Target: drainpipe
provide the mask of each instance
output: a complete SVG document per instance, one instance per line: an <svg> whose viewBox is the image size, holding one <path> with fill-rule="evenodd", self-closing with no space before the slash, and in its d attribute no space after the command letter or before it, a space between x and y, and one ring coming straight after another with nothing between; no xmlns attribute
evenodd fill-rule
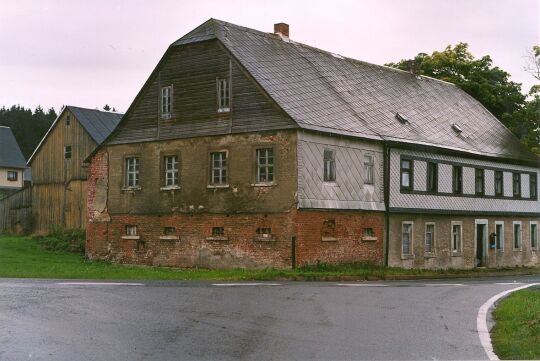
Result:
<svg viewBox="0 0 540 361"><path fill-rule="evenodd" d="M390 217L389 206L390 188L389 190L390 166L390 148L385 140L383 143L383 192L384 196L385 216L385 233L383 250L384 254L384 265L388 267L389 245L389 231L390 227L389 223Z"/></svg>

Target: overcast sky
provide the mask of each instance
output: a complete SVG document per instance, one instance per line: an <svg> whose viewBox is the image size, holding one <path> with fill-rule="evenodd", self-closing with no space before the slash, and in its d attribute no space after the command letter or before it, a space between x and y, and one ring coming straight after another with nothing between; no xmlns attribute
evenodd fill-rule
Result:
<svg viewBox="0 0 540 361"><path fill-rule="evenodd" d="M514 81L522 83L527 91L533 83L533 78L523 71L527 49L540 42L540 0L394 0L308 1L176 0L133 1L121 0L44 0L38 1L16 0L0 0L0 106L17 104L34 108L39 104L46 108L53 106L57 109L65 104L94 108L108 103L121 111L126 110L170 43L211 17L271 33L275 22L290 23L290 35L293 40L347 56L379 64L412 57L419 52L429 53L459 42L468 42L474 56L491 55L496 65L510 73Z"/></svg>

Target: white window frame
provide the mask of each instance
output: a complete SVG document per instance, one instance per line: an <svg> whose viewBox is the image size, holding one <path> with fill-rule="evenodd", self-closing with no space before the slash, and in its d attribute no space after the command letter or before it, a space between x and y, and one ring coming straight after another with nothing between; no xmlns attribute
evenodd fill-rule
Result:
<svg viewBox="0 0 540 361"><path fill-rule="evenodd" d="M140 157L125 157L125 188L136 188L140 187ZM133 176L133 181L131 181L131 176ZM133 162L133 164L130 163Z"/></svg>
<svg viewBox="0 0 540 361"><path fill-rule="evenodd" d="M163 157L164 167L164 186L170 188L179 186L180 180L179 164L179 160L177 155L166 155ZM171 162L168 161L171 160Z"/></svg>
<svg viewBox="0 0 540 361"><path fill-rule="evenodd" d="M462 254L463 246L463 222L461 221L451 221L450 238L450 249L452 254L454 255L458 255ZM460 226L459 231L460 229L459 236L459 249L454 249L454 226Z"/></svg>
<svg viewBox="0 0 540 361"><path fill-rule="evenodd" d="M413 258L414 256L414 247L413 249L414 242L414 222L412 221L402 221L401 224L401 254L402 258ZM408 253L404 253L404 229L406 225L410 225L409 246L409 251Z"/></svg>
<svg viewBox="0 0 540 361"><path fill-rule="evenodd" d="M370 154L364 154L364 184L374 185L374 169L375 159L374 155Z"/></svg>
<svg viewBox="0 0 540 361"><path fill-rule="evenodd" d="M256 148L255 152L256 162L256 184L273 184L275 180L275 156L273 147L262 147L260 148ZM266 179L261 179L264 172ZM262 153L264 153L264 157L261 157Z"/></svg>
<svg viewBox="0 0 540 361"><path fill-rule="evenodd" d="M495 247L496 251L500 252L504 252L505 240L505 222L503 221L495 221L495 235L496 233L495 242ZM497 226L500 225L502 226L501 239L501 248L497 248Z"/></svg>
<svg viewBox="0 0 540 361"><path fill-rule="evenodd" d="M228 187L228 152L224 150L218 151L212 151L210 154L210 186L215 187ZM214 163L214 155L218 154L224 154L224 158L220 157L219 162L219 166L216 167ZM214 174L217 170L219 174L219 183L214 182Z"/></svg>
<svg viewBox="0 0 540 361"><path fill-rule="evenodd" d="M538 221L530 221L529 224L529 237L531 250L538 250L539 235L538 228ZM536 235L535 244L533 247L533 233ZM536 232L533 232L533 224L536 228Z"/></svg>
<svg viewBox="0 0 540 361"><path fill-rule="evenodd" d="M523 231L522 222L520 221L513 221L512 224L512 245L513 251L522 251L523 245ZM516 242L516 238L515 227L518 226L520 231L519 234L519 246L517 249L515 246Z"/></svg>
<svg viewBox="0 0 540 361"><path fill-rule="evenodd" d="M427 222L425 223L424 246L424 252L427 254L434 254L435 252L436 229L436 225L435 222ZM428 226L433 226L433 229L431 243L431 250L429 251L426 250L427 242Z"/></svg>
<svg viewBox="0 0 540 361"><path fill-rule="evenodd" d="M160 109L162 118L164 118L168 119L171 117L173 106L173 87L174 86L171 85L167 86L161 87L160 94Z"/></svg>
<svg viewBox="0 0 540 361"><path fill-rule="evenodd" d="M231 93L230 78L217 78L217 92L218 108L218 112L222 113L223 112L230 112Z"/></svg>

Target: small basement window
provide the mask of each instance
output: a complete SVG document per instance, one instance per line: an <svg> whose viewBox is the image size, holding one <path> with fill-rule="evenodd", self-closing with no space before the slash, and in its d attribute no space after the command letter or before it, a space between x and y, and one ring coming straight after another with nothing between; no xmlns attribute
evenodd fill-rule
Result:
<svg viewBox="0 0 540 361"><path fill-rule="evenodd" d="M174 227L164 227L164 235L175 235L176 233L176 228Z"/></svg>
<svg viewBox="0 0 540 361"><path fill-rule="evenodd" d="M362 233L363 237L375 237L375 234L373 228L364 228Z"/></svg>
<svg viewBox="0 0 540 361"><path fill-rule="evenodd" d="M271 237L272 232L270 227L260 227L256 229L256 231L257 235L264 238L268 238Z"/></svg>
<svg viewBox="0 0 540 361"><path fill-rule="evenodd" d="M336 223L334 219L323 220L323 227L322 225L321 235L323 240L334 239L336 235Z"/></svg>
<svg viewBox="0 0 540 361"><path fill-rule="evenodd" d="M125 228L125 234L128 236L137 236L138 234L137 230L137 226L135 225L126 225Z"/></svg>
<svg viewBox="0 0 540 361"><path fill-rule="evenodd" d="M220 236L224 236L224 227L213 227L212 230L212 236L216 237Z"/></svg>

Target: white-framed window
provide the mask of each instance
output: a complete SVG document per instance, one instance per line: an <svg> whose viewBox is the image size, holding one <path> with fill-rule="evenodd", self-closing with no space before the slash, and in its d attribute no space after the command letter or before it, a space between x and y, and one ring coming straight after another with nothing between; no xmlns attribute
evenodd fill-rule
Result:
<svg viewBox="0 0 540 361"><path fill-rule="evenodd" d="M274 155L273 148L260 148L256 150L256 158L257 164L256 173L256 183L272 183L274 180Z"/></svg>
<svg viewBox="0 0 540 361"><path fill-rule="evenodd" d="M135 225L126 225L125 228L125 234L128 236L137 236L138 234L137 230L137 226Z"/></svg>
<svg viewBox="0 0 540 361"><path fill-rule="evenodd" d="M403 222L402 223L402 256L412 256L413 254L413 222L411 221L405 221Z"/></svg>
<svg viewBox="0 0 540 361"><path fill-rule="evenodd" d="M126 174L125 183L126 187L139 187L139 167L140 163L139 158L135 157L129 157L125 159L125 170Z"/></svg>
<svg viewBox="0 0 540 361"><path fill-rule="evenodd" d="M504 221L496 221L495 224L495 239L496 245L495 243L496 250L500 251L504 251L504 244L505 240L504 231Z"/></svg>
<svg viewBox="0 0 540 361"><path fill-rule="evenodd" d="M374 182L374 159L373 155L368 154L364 154L364 183L367 184L373 184Z"/></svg>
<svg viewBox="0 0 540 361"><path fill-rule="evenodd" d="M169 156L165 156L164 159L165 181L165 186L168 187L178 186L179 182L179 163L177 155L171 155Z"/></svg>
<svg viewBox="0 0 540 361"><path fill-rule="evenodd" d="M324 151L323 158L324 174L323 176L324 182L335 182L336 180L336 172L335 155L335 151L331 149L325 149Z"/></svg>
<svg viewBox="0 0 540 361"><path fill-rule="evenodd" d="M435 223L433 222L427 222L425 225L425 252L428 253L434 253L435 249Z"/></svg>
<svg viewBox="0 0 540 361"><path fill-rule="evenodd" d="M18 172L16 171L7 171L7 180L10 181L17 181L18 179Z"/></svg>
<svg viewBox="0 0 540 361"><path fill-rule="evenodd" d="M64 147L64 159L71 159L72 155L72 147L68 145Z"/></svg>
<svg viewBox="0 0 540 361"><path fill-rule="evenodd" d="M223 151L218 152L214 152L210 153L211 167L211 174L210 181L211 185L222 186L227 185L228 174L227 169L227 152Z"/></svg>
<svg viewBox="0 0 540 361"><path fill-rule="evenodd" d="M520 251L522 247L522 222L520 221L513 221L513 250L518 251Z"/></svg>
<svg viewBox="0 0 540 361"><path fill-rule="evenodd" d="M230 112L230 84L229 79L223 78L219 78L221 79L217 79L217 88L218 108L218 112Z"/></svg>
<svg viewBox="0 0 540 361"><path fill-rule="evenodd" d="M463 252L462 251L462 245L463 229L462 231L463 226L461 221L452 221L451 224L451 250L454 254Z"/></svg>
<svg viewBox="0 0 540 361"><path fill-rule="evenodd" d="M161 88L161 113L162 117L170 117L170 116L172 112L172 99L173 89L172 85L170 86L166 86Z"/></svg>
<svg viewBox="0 0 540 361"><path fill-rule="evenodd" d="M530 224L530 245L531 249L535 250L538 249L538 222L536 221L531 221Z"/></svg>

